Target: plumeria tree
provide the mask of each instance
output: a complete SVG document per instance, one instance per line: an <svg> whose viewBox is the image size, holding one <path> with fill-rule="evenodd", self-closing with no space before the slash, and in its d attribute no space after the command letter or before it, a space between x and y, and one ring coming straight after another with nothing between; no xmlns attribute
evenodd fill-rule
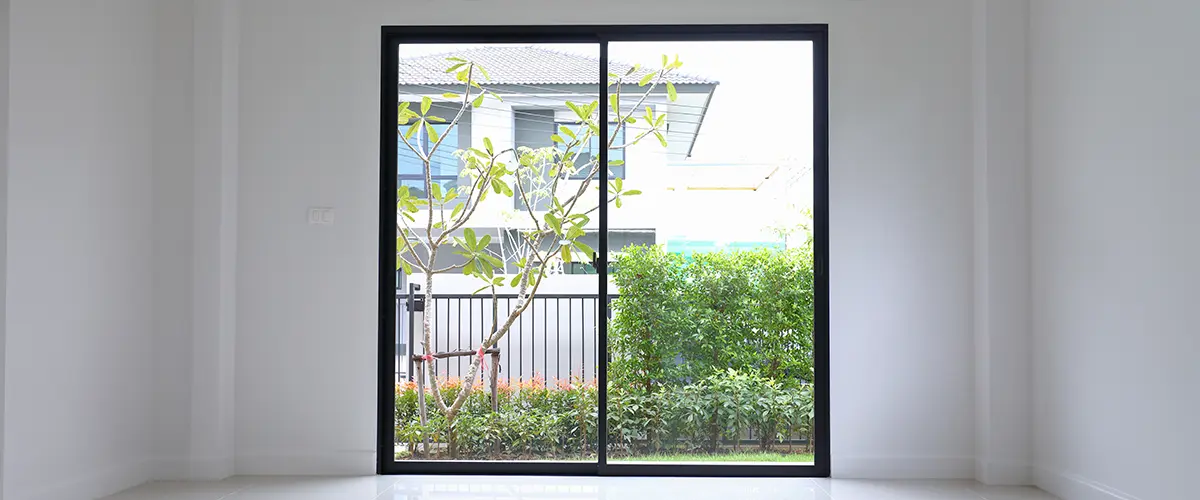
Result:
<svg viewBox="0 0 1200 500"><path fill-rule="evenodd" d="M474 386L465 382L452 398L444 396L435 373L439 351L433 336L435 276L447 273L459 273L479 279L478 293L491 294L492 323L468 369L466 380L473 380L480 370L485 351L504 338L517 318L527 309L554 265L571 262L576 251L591 256L596 252L580 239L597 211L601 182L607 182L606 202L621 208L623 198L640 194L638 190L626 189L621 178L609 179L609 168L621 165L619 160L601 166L598 155L581 155L600 133L600 101L563 103L577 117L577 126L560 126L550 138L555 146L544 148L497 148L489 138L482 138L482 147L455 151L455 157L462 163L458 186L444 188L431 178L431 158L441 149L450 147L444 142L469 109L482 107L486 99L502 99L486 86L490 78L485 68L470 60L450 56L446 72L454 74L462 89L441 97L457 108L452 117L432 115L434 99L424 96L419 103L401 103L398 108L398 134L401 141L424 165L424 189L416 193L404 186L398 190L397 263L407 274L423 273L426 310L421 327L421 359L435 405L451 426ZM677 93L668 76L682 66L677 56L673 60L663 55L661 67L651 70L634 65L622 74L609 73L607 83L611 131L606 146L609 150L622 150L653 136L664 148L666 115L645 104L655 91L674 102ZM490 194L521 198L521 207L514 221L518 250L501 255L491 249L492 235L476 233L471 222ZM499 310L499 293L506 288L515 290L516 300L505 314ZM448 252L459 257L454 265L438 264L438 256ZM423 131L428 137L428 151L417 146L414 138ZM622 97L622 91L632 89L637 91ZM617 137L633 137L619 144ZM626 101L636 102L633 106L621 106ZM445 129L439 136L435 124Z"/></svg>

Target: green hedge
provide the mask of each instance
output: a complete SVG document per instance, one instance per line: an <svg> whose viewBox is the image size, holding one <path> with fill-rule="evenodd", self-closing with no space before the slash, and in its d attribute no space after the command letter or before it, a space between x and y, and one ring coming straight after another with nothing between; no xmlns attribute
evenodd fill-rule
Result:
<svg viewBox="0 0 1200 500"><path fill-rule="evenodd" d="M665 452L721 452L744 447L743 438L749 430L758 439L757 447L763 451L789 436L806 436L812 444L813 372L812 347L813 281L811 248L698 253L687 256L669 253L657 246L627 248L611 274L621 293L614 303L609 338L608 441L612 457L635 456ZM489 392L479 385L470 397L451 429L430 401L427 426L421 427L417 413L417 393L414 384L398 385L396 399L396 444L411 455L425 434L430 438L436 458L519 459L569 459L594 457L597 444L597 387L583 383L555 383L546 388L541 380L499 388L499 411L492 412ZM452 380L442 385L447 401L453 398L460 386Z"/></svg>
<svg viewBox="0 0 1200 500"><path fill-rule="evenodd" d="M712 375L696 383L675 387L661 387L651 392L610 384L608 392L609 453L615 457L645 455L650 453L736 450L747 447L742 438L751 430L759 439L755 447L764 451L789 436L811 435L813 390L807 385L785 387L766 378L731 370ZM416 452L424 430L428 433L437 455L425 458L492 459L565 459L594 457L597 445L597 387L592 384L560 384L547 388L538 379L515 387L500 386L498 411L492 413L489 393L481 387L474 391L457 419L452 433L440 412L430 409L428 425L423 429L418 420L416 387L410 383L396 386L396 442L406 456ZM458 385L452 379L443 390L449 398Z"/></svg>
<svg viewBox="0 0 1200 500"><path fill-rule="evenodd" d="M625 386L638 386L645 390L691 383L730 368L792 386L813 380L812 339L814 285L811 248L698 253L687 257L667 252L659 246L628 247L618 261L613 277L621 293L614 303L614 314L608 339L613 353L610 373L614 381Z"/></svg>

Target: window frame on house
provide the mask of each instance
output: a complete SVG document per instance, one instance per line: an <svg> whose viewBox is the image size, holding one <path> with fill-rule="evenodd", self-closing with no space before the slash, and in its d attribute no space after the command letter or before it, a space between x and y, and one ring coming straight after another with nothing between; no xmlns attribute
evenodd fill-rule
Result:
<svg viewBox="0 0 1200 500"><path fill-rule="evenodd" d="M463 161L454 154L461 148L460 137L461 125L451 128L448 123L430 123L440 137L448 131L452 134L453 142L448 138L442 141L435 153L435 158L429 167L434 169L434 172L445 172L445 165L453 165L454 174L438 173L429 175L431 182L440 185L443 192L457 185L463 169ZM397 145L397 187L410 187L410 193L420 198L426 197L424 190L425 171L426 165L412 151L408 150L400 136L396 137ZM429 136L424 127L418 127L412 138L407 139L410 144L419 145L422 153L426 155L432 144ZM406 132L411 123L398 125L398 135ZM402 173L406 170L401 166L413 164L416 169L407 169L410 173Z"/></svg>
<svg viewBox="0 0 1200 500"><path fill-rule="evenodd" d="M627 171L626 148L613 149L608 147L608 159L609 163L615 160L622 161L621 165L609 167L607 180L627 179ZM599 150L603 145L601 135L597 134L592 134L589 140L588 149L589 158L599 157ZM622 126L618 124L610 124L609 138L615 129L618 138L612 143L618 145L624 145L626 141L628 125ZM581 124L580 122L562 121L555 120L555 130L562 126L568 127L574 132ZM584 180L588 177L586 170L581 169L568 177L569 180ZM576 151L576 165L580 163L579 159L584 151Z"/></svg>

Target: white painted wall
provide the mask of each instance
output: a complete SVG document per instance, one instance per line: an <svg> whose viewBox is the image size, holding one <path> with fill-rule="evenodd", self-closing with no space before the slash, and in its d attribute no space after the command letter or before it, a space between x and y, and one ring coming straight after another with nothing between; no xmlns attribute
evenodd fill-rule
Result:
<svg viewBox="0 0 1200 500"><path fill-rule="evenodd" d="M154 435L155 477L159 479L213 479L226 477L233 472L233 378L236 251L238 6L237 0L166 0L155 3L157 19L154 162L154 326L155 420Z"/></svg>
<svg viewBox="0 0 1200 500"><path fill-rule="evenodd" d="M10 25L10 1L0 0L0 283L7 283L7 235L8 181L9 83ZM5 355L7 323L6 316L6 286L0 286L0 497L3 497L4 487L4 405L5 385L4 380L6 355Z"/></svg>
<svg viewBox="0 0 1200 500"><path fill-rule="evenodd" d="M1196 324L1196 283L1200 282L1200 234L1197 229L1200 141L1200 72L1194 53L1200 38L1193 25L1200 16L1200 4L1187 0L1122 1L1116 0L1052 0L1032 2L1031 55L1033 276L1036 458L1038 484L1068 500L1173 500L1195 498L1194 480L1200 437L1193 424L1200 407L1196 386L1200 379L1200 336Z"/></svg>
<svg viewBox="0 0 1200 500"><path fill-rule="evenodd" d="M620 0L609 11L575 10L538 0L491 4L465 1L430 4L392 0L359 1L350 6L331 0L260 0L243 4L241 31L241 74L236 393L237 472L370 473L374 468L378 142L379 25L449 23L808 22L831 23L831 215L833 472L839 476L973 477L975 458L974 412L972 120L972 4L954 0L867 1L855 2L762 0L735 4L676 0L649 3ZM304 221L307 206L337 206L337 224L309 227Z"/></svg>
<svg viewBox="0 0 1200 500"><path fill-rule="evenodd" d="M151 95L154 89L154 18L151 0L84 1L80 0L27 0L11 2L8 131L7 259L4 446L4 497L11 500L95 498L150 478L152 409L152 255L151 186L153 121Z"/></svg>
<svg viewBox="0 0 1200 500"><path fill-rule="evenodd" d="M974 300L976 400L976 479L989 484L1030 484L1032 480L1032 422L1030 414L1032 383L1029 277L1030 256L1029 181L1027 154L1027 52L1028 0L975 0L974 32L975 198L975 285Z"/></svg>

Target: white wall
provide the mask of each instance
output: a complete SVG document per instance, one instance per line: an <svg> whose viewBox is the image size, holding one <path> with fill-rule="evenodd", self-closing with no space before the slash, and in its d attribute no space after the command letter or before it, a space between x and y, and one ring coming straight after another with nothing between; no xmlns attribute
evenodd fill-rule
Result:
<svg viewBox="0 0 1200 500"><path fill-rule="evenodd" d="M161 479L210 479L227 477L233 470L233 367L236 253L237 133L237 68L238 0L162 0L155 3L157 23L154 107L155 119L153 191L154 235L154 354L155 412L154 441L155 477Z"/></svg>
<svg viewBox="0 0 1200 500"><path fill-rule="evenodd" d="M974 32L975 202L974 308L976 380L976 478L988 484L1028 484L1032 482L1032 426L1030 408L1032 401L1031 328L1029 290L1030 243L1027 144L1027 52L1028 0L975 0Z"/></svg>
<svg viewBox="0 0 1200 500"><path fill-rule="evenodd" d="M379 25L457 23L804 22L831 23L831 242L833 471L840 476L974 477L975 449L973 302L971 3L954 0L867 1L853 2L764 0L748 3L665 1L653 3L620 1L606 13L532 0L494 4L462 1L433 4L400 1L260 0L243 4L241 32L241 136L237 298L237 468L239 472L373 472L375 442ZM337 224L309 227L304 221L307 206L337 206Z"/></svg>
<svg viewBox="0 0 1200 500"><path fill-rule="evenodd" d="M69 1L28 0L11 2L7 224L7 276L4 447L4 497L12 500L94 498L149 479L152 375L151 366L151 214L152 116L154 21L151 0Z"/></svg>
<svg viewBox="0 0 1200 500"><path fill-rule="evenodd" d="M1197 229L1200 144L1200 71L1194 54L1200 38L1193 24L1200 18L1200 4L1189 0L1122 1L1118 0L1054 0L1033 2L1031 36L1031 133L1036 407L1035 416L1038 484L1069 500L1175 500L1195 497L1194 481L1200 437L1194 425L1200 406L1196 385L1200 380L1200 336L1196 324L1196 283L1200 282L1200 234Z"/></svg>
<svg viewBox="0 0 1200 500"><path fill-rule="evenodd" d="M7 283L7 218L8 196L7 182L8 178L9 68L10 40L10 1L2 0L0 4L0 283ZM4 495L4 400L5 390L4 375L7 322L6 317L6 286L0 286L0 498Z"/></svg>

